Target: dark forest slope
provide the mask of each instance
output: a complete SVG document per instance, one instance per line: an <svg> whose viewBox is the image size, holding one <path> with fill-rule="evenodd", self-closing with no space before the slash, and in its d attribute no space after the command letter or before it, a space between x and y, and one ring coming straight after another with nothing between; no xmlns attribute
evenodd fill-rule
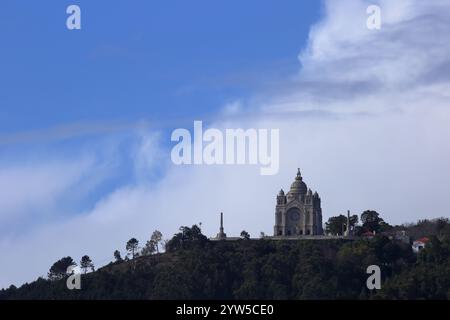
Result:
<svg viewBox="0 0 450 320"><path fill-rule="evenodd" d="M446 299L450 298L450 240L432 237L430 245L417 256L411 250L409 245L380 236L370 240L347 241L343 240L313 240L291 241L248 240L213 242L199 234L181 242L175 236L168 245L167 252L138 258L132 261L111 264L96 271L82 276L82 290L67 290L65 279L54 281L41 279L21 287L0 291L0 299L238 299L366 299L370 298L417 299L425 298ZM366 267L373 264L381 266L382 275L382 289L371 293L366 287L367 274Z"/></svg>

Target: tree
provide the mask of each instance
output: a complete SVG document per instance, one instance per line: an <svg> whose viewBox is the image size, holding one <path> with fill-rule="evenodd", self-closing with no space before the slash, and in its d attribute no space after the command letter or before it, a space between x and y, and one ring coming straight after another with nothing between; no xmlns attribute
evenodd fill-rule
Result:
<svg viewBox="0 0 450 320"><path fill-rule="evenodd" d="M355 227L358 223L358 215L355 214L355 215L350 216L350 227Z"/></svg>
<svg viewBox="0 0 450 320"><path fill-rule="evenodd" d="M328 234L337 235L342 235L344 230L344 226L346 222L346 218L343 214L338 216L330 217L326 223L326 231Z"/></svg>
<svg viewBox="0 0 450 320"><path fill-rule="evenodd" d="M339 215L339 216L330 217L328 221L327 223L326 221L326 231L328 234L337 235L343 235L343 233L347 228L346 223L347 225L347 217L343 215ZM350 216L350 227L354 227L357 225L358 221L358 217L357 215L354 215Z"/></svg>
<svg viewBox="0 0 450 320"><path fill-rule="evenodd" d="M167 247L170 240L168 239L166 239L162 241L162 247L164 251L167 251Z"/></svg>
<svg viewBox="0 0 450 320"><path fill-rule="evenodd" d="M153 240L149 240L141 251L142 255L147 256L151 255L155 252L157 251L157 245L155 241Z"/></svg>
<svg viewBox="0 0 450 320"><path fill-rule="evenodd" d="M92 270L90 271L94 271L94 265L92 261L88 255L84 255L81 260L80 262L80 266L82 270L83 268L84 273L87 273L87 270L90 269Z"/></svg>
<svg viewBox="0 0 450 320"><path fill-rule="evenodd" d="M450 220L447 218L442 218L439 218L435 221L436 225L436 232L439 237L442 237L449 233L450 229Z"/></svg>
<svg viewBox="0 0 450 320"><path fill-rule="evenodd" d="M375 211L371 210L365 210L361 215L361 220L363 228L364 228L369 231L374 232L379 232L382 225L383 225L384 221L379 215L380 214Z"/></svg>
<svg viewBox="0 0 450 320"><path fill-rule="evenodd" d="M76 266L76 264L74 260L69 256L67 257L62 258L54 263L49 270L48 275L49 280L58 280L63 279L67 274L68 276L68 268L71 266Z"/></svg>
<svg viewBox="0 0 450 320"><path fill-rule="evenodd" d="M250 234L246 231L244 230L240 233L240 237L245 240L249 240L250 238Z"/></svg>
<svg viewBox="0 0 450 320"><path fill-rule="evenodd" d="M131 256L133 260L136 256L137 251L138 249L138 245L139 243L137 239L136 238L132 238L127 242L126 246L126 250L131 254Z"/></svg>
<svg viewBox="0 0 450 320"><path fill-rule="evenodd" d="M165 243L165 247L166 251L173 251L181 249L189 248L195 246L203 246L208 240L208 238L202 234L201 229L197 225L193 225L191 228L184 226L180 227L180 232L174 235L170 240Z"/></svg>
<svg viewBox="0 0 450 320"><path fill-rule="evenodd" d="M122 258L119 250L115 250L113 255L114 255L115 262L118 262L119 263L123 261L123 259Z"/></svg>
<svg viewBox="0 0 450 320"><path fill-rule="evenodd" d="M188 240L189 241L196 242L200 242L202 243L206 241L207 239L207 237L203 235L201 230L199 226L195 224L190 228L185 228L184 233Z"/></svg>
<svg viewBox="0 0 450 320"><path fill-rule="evenodd" d="M155 230L152 235L151 238L151 242L152 240L154 244L156 249L156 252L159 253L159 244L162 240L162 233L160 231L156 230Z"/></svg>

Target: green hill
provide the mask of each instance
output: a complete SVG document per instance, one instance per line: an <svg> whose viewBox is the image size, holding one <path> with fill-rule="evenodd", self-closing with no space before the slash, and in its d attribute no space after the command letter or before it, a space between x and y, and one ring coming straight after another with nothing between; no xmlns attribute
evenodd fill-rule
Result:
<svg viewBox="0 0 450 320"><path fill-rule="evenodd" d="M82 275L82 290L67 290L65 279L52 281L41 278L34 282L20 287L0 291L0 299L369 299L448 299L450 295L450 242L446 237L442 240L432 237L430 246L426 248L416 257L409 245L380 236L370 240L326 240L276 241L266 240L208 241L201 233L179 242L175 236L169 243L167 252L140 257L133 260L110 264L96 271ZM369 291L366 286L368 275L366 271L367 265L380 265L382 273L382 290Z"/></svg>

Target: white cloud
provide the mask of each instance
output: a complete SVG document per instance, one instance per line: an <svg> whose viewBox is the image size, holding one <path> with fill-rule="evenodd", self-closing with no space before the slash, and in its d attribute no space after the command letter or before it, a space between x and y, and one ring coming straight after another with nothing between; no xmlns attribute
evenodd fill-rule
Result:
<svg viewBox="0 0 450 320"><path fill-rule="evenodd" d="M6 165L0 169L0 223L5 224L10 219L17 219L23 215L29 215L34 212L36 208L48 212L52 211L64 195L82 180L86 185L89 180L88 172L91 172L94 166L92 159L85 158L78 161L66 160L34 164L30 163L17 165ZM32 215L27 218L33 219Z"/></svg>

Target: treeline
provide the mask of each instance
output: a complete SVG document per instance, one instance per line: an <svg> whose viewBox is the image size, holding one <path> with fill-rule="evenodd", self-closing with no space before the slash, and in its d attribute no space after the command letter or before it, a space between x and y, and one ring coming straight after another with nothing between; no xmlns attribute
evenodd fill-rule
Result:
<svg viewBox="0 0 450 320"><path fill-rule="evenodd" d="M165 253L160 253L155 247L148 256L142 254L145 247L138 251L134 239L127 248L133 253L93 272L81 275L81 290L68 290L66 286L67 274L60 278L39 279L33 283L0 291L0 299L450 299L450 222L444 218L407 226L408 229L419 230L421 225L425 225L431 233L425 235L430 237L429 245L418 254L413 254L410 244L390 239L380 232L372 240L330 240L274 241L263 238L255 241L245 237L237 241L211 241L204 236L198 226L184 227L169 240L165 242ZM381 268L382 284L380 290L368 290L366 284L368 276L366 270L369 265L377 265Z"/></svg>

